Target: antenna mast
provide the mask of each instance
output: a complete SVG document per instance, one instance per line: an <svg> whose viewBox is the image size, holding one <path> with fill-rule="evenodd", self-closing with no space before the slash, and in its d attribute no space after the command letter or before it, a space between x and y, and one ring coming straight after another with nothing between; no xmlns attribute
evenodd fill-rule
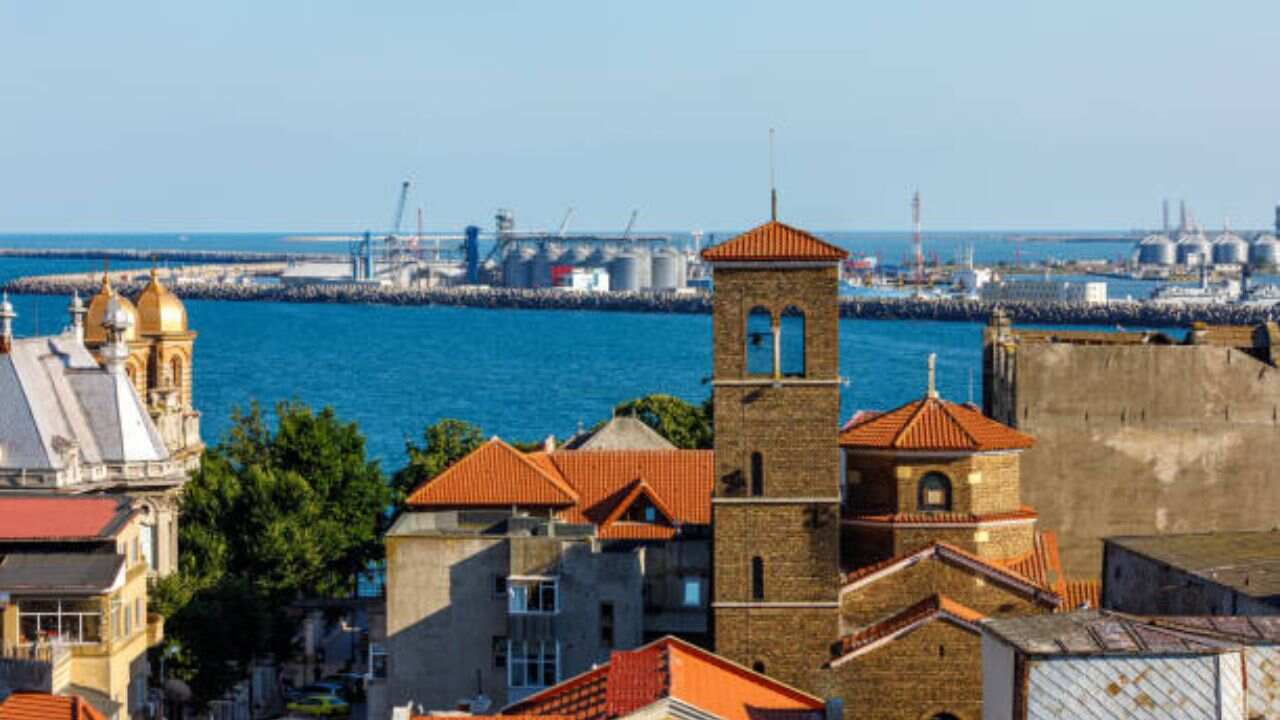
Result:
<svg viewBox="0 0 1280 720"><path fill-rule="evenodd" d="M777 194L775 178L775 167L774 144L775 129L769 128L769 173L771 209L771 221L777 221Z"/></svg>
<svg viewBox="0 0 1280 720"><path fill-rule="evenodd" d="M914 279L918 290L924 283L923 257L922 248L921 225L921 199L918 189L913 196L912 204L913 234L914 272Z"/></svg>

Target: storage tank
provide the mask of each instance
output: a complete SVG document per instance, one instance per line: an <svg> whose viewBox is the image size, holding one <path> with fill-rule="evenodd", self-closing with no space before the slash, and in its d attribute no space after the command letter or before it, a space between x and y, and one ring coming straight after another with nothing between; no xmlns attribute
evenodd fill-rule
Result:
<svg viewBox="0 0 1280 720"><path fill-rule="evenodd" d="M584 265L592 253L591 247L585 243L576 243L568 250L562 258L561 262L574 265Z"/></svg>
<svg viewBox="0 0 1280 720"><path fill-rule="evenodd" d="M1224 232L1214 241L1212 249L1212 257L1214 264L1245 264L1248 260L1249 246L1241 237L1230 232Z"/></svg>
<svg viewBox="0 0 1280 720"><path fill-rule="evenodd" d="M615 248L602 244L597 246L588 256L585 264L594 267L609 267L617 255L617 252Z"/></svg>
<svg viewBox="0 0 1280 720"><path fill-rule="evenodd" d="M651 286L653 290L663 291L676 289L679 285L677 284L678 256L669 250L661 250L654 253L651 258Z"/></svg>
<svg viewBox="0 0 1280 720"><path fill-rule="evenodd" d="M543 288L552 286L551 266L558 263L564 255L562 248L558 245L549 243L541 246L530 262L531 266L529 280L529 287L536 288Z"/></svg>
<svg viewBox="0 0 1280 720"><path fill-rule="evenodd" d="M1268 234L1263 234L1256 239L1250 247L1249 260L1252 265L1259 266L1274 266L1280 263L1280 243L1274 235Z"/></svg>
<svg viewBox="0 0 1280 720"><path fill-rule="evenodd" d="M1175 261L1175 248L1173 242L1165 235L1149 235L1140 242L1138 248L1138 259L1141 264L1172 266Z"/></svg>
<svg viewBox="0 0 1280 720"><path fill-rule="evenodd" d="M526 249L510 251L503 260L503 277L505 286L511 288L530 288L530 274L532 263L533 251Z"/></svg>
<svg viewBox="0 0 1280 720"><path fill-rule="evenodd" d="M1176 248L1177 263L1188 266L1206 264L1211 260L1211 246L1207 239L1201 233L1186 233L1179 238Z"/></svg>
<svg viewBox="0 0 1280 720"><path fill-rule="evenodd" d="M652 288L652 271L651 254L647 248L642 250L636 251L637 265L637 289L645 290Z"/></svg>
<svg viewBox="0 0 1280 720"><path fill-rule="evenodd" d="M620 292L635 291L640 289L639 276L639 258L633 253L620 253L614 258L609 267L610 290Z"/></svg>

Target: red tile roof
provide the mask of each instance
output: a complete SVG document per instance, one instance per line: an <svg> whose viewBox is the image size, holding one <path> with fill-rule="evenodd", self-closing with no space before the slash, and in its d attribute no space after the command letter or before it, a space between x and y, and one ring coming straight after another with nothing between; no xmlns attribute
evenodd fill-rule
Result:
<svg viewBox="0 0 1280 720"><path fill-rule="evenodd" d="M733 261L823 261L838 262L849 256L846 251L811 234L776 221L771 221L722 243L703 250L702 255L703 259L710 262Z"/></svg>
<svg viewBox="0 0 1280 720"><path fill-rule="evenodd" d="M761 713L784 712L796 720L820 720L825 705L820 699L748 670L714 654L673 637L667 637L635 650L614 652L609 663L539 692L504 709L502 714L535 717L568 716L576 720L607 720L635 712L667 698L675 699L713 716L729 720L759 720Z"/></svg>
<svg viewBox="0 0 1280 720"><path fill-rule="evenodd" d="M919 549L856 570L845 575L842 592L851 590L907 568L925 560L940 560L967 567L1005 584L1048 607L1059 607L1062 599L1053 588L1044 586L1033 580L1000 563L985 559L945 542L936 541Z"/></svg>
<svg viewBox="0 0 1280 720"><path fill-rule="evenodd" d="M1035 534L1033 549L1022 555L1003 560L1000 564L1011 570L1032 580L1042 587L1053 588L1062 580L1062 568L1055 533L1045 531Z"/></svg>
<svg viewBox="0 0 1280 720"><path fill-rule="evenodd" d="M28 496L0 497L0 540L13 541L105 539L111 537L121 528L132 513L127 500L110 497L84 497Z"/></svg>
<svg viewBox="0 0 1280 720"><path fill-rule="evenodd" d="M874 523L890 525L939 524L976 524L1023 520L1033 521L1039 517L1033 509L1024 506L1018 510L998 513L979 514L955 512L913 512L886 514L850 514L844 518L846 522L859 523Z"/></svg>
<svg viewBox="0 0 1280 720"><path fill-rule="evenodd" d="M710 499L714 482L714 458L711 450L617 450L536 452L525 455L495 438L412 492L407 504L418 509L523 506L545 506L557 508L557 516L563 522L596 525L599 537L610 539L670 539L679 525L710 525ZM639 523L620 519L633 502L642 496L648 498L665 518L659 523Z"/></svg>
<svg viewBox="0 0 1280 720"><path fill-rule="evenodd" d="M948 620L971 632L979 632L978 624L984 619L984 615L942 595L935 594L893 615L857 631L840 639L836 657L827 665L833 665L870 649L882 640L888 640L904 632L910 631L921 624L941 619Z"/></svg>
<svg viewBox="0 0 1280 720"><path fill-rule="evenodd" d="M0 720L105 720L104 716L81 698L73 695L61 696L44 693L18 691L10 695L0 703Z"/></svg>
<svg viewBox="0 0 1280 720"><path fill-rule="evenodd" d="M405 502L414 507L468 506L473 507L505 507L514 505L555 507L571 505L578 500L577 494L556 475L511 446L495 437L414 490Z"/></svg>
<svg viewBox="0 0 1280 720"><path fill-rule="evenodd" d="M1100 609L1101 583L1095 580L1063 580L1060 584L1060 593L1064 599L1061 610L1067 612L1083 608Z"/></svg>
<svg viewBox="0 0 1280 720"><path fill-rule="evenodd" d="M852 422L838 436L842 447L875 449L974 452L1025 449L1033 446L1033 438L986 417L975 408L931 397L927 397L906 404L896 409Z"/></svg>

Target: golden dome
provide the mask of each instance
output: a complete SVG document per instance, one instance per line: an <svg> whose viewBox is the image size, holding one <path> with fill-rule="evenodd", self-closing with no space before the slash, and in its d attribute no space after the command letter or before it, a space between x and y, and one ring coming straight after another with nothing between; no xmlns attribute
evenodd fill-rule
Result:
<svg viewBox="0 0 1280 720"><path fill-rule="evenodd" d="M121 307L131 314L134 322L125 334L126 341L137 340L138 312L134 305L125 297L116 293L110 284L107 274L104 272L100 291L90 301L85 321L84 335L86 343L102 343L106 341L106 334L103 324L108 302L113 296L117 298Z"/></svg>
<svg viewBox="0 0 1280 720"><path fill-rule="evenodd" d="M140 321L138 331L144 335L167 333L182 333L187 331L187 317L184 305L175 295L162 284L154 267L150 275L150 282L138 296L136 302Z"/></svg>

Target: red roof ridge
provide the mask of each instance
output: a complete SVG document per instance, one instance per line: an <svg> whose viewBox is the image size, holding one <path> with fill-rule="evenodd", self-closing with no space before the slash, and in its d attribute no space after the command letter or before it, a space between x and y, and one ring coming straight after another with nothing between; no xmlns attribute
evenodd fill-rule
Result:
<svg viewBox="0 0 1280 720"><path fill-rule="evenodd" d="M845 575L841 588L841 593L855 588L851 587L879 573L891 570L896 566L908 567L913 561L940 556L946 560L949 554L955 559L961 560L990 575L1002 578L1008 582L1020 586L1034 596L1046 595L1051 596L1053 607L1061 606L1062 597L1053 589L1042 586L1034 580L996 562L979 557L959 547L943 541L934 541L917 549L853 571Z"/></svg>
<svg viewBox="0 0 1280 720"><path fill-rule="evenodd" d="M709 247L702 251L702 258L708 262L729 261L824 261L837 262L846 258L849 254L844 249L823 240L810 233L775 220L771 220L736 236L720 244Z"/></svg>
<svg viewBox="0 0 1280 720"><path fill-rule="evenodd" d="M1026 449L1034 444L1034 438L984 415L978 410L937 397L925 396L881 413L861 413L850 420L840 431L838 436L841 447L904 450L933 450L977 452Z"/></svg>
<svg viewBox="0 0 1280 720"><path fill-rule="evenodd" d="M882 641L890 640L899 633L906 631L919 624L941 617L947 617L971 632L980 632L978 625L986 616L942 594L933 594L901 610L842 637L838 641L837 655L824 665L831 667L877 646Z"/></svg>
<svg viewBox="0 0 1280 720"><path fill-rule="evenodd" d="M883 513L849 514L843 518L843 522L871 522L889 524L918 524L971 523L976 524L1026 519L1032 520L1040 516L1035 510L1027 506L1023 506L1016 510L987 513L971 513L939 511ZM1034 548L1019 558L1038 552ZM1002 564L1010 562L1001 560Z"/></svg>
<svg viewBox="0 0 1280 720"><path fill-rule="evenodd" d="M945 402L938 398L934 397L929 397L928 402L936 404L952 421L960 432L967 437L974 447L980 447L982 443L970 430L966 425L967 419L963 419L954 412L952 407L960 407L953 403Z"/></svg>
<svg viewBox="0 0 1280 720"><path fill-rule="evenodd" d="M642 478L638 478L630 483L630 488L624 496L617 503L614 508L600 524L601 529L606 528L616 522L626 511L635 500L642 495L648 498L654 505L656 509L664 515L669 523L673 526L679 524L677 516L646 481Z"/></svg>
<svg viewBox="0 0 1280 720"><path fill-rule="evenodd" d="M450 465L434 477L424 482L412 491L406 499L406 505L429 504L422 496L434 488L440 488L457 474L463 472L469 461L492 448L497 448L547 482L555 493L563 497L563 501L554 504L572 505L578 501L578 493L561 478L554 476L533 460L495 435L489 440ZM468 502L457 503L432 503L435 504L475 504Z"/></svg>

